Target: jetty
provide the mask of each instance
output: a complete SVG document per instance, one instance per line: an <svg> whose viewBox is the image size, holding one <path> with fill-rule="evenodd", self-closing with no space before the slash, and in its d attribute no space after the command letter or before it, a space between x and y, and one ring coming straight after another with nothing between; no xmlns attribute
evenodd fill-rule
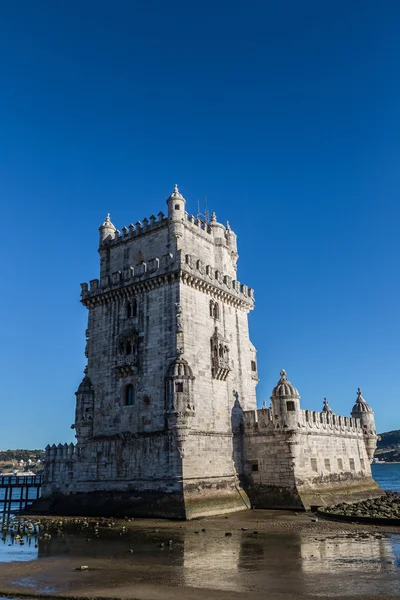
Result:
<svg viewBox="0 0 400 600"><path fill-rule="evenodd" d="M14 511L21 511L25 510L36 500L40 497L41 491L41 474L16 475L12 474L2 474L0 477L0 511L4 516Z"/></svg>

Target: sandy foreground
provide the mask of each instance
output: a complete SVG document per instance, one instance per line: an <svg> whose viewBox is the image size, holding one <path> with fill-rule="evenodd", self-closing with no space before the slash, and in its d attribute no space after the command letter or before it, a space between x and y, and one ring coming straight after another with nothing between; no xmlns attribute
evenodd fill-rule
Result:
<svg viewBox="0 0 400 600"><path fill-rule="evenodd" d="M185 536L185 572L197 571L201 573L200 580L181 576L182 569L164 559L169 555L155 553L151 560L130 559L128 555L119 557L95 556L84 559L77 555L50 556L36 560L24 562L0 563L0 596L11 598L56 598L162 600L228 600L280 600L314 598L343 598L350 600L400 598L400 571L389 565L387 573L376 568L368 570L368 559L362 571L351 570L335 571L327 565L326 573L312 570L313 562L308 556L308 570L304 576L297 554L293 552L293 541L301 537L308 544L315 540L334 539L343 536L357 548L358 538L369 550L370 544L381 545L393 534L400 534L399 528L393 527L371 526L316 520L313 515L281 511L262 511L256 510L186 522L177 522L149 519L87 519L90 525L99 520L102 544L107 544L108 534L122 535L122 527L130 536L137 532L148 532L162 540L179 535ZM210 546L228 554L231 547L234 556L236 549L235 541L246 535L246 544L251 548L254 540L265 539L272 550L267 579L263 580L263 572L254 570L254 589L234 590L235 585L218 584L218 570L213 570L214 557L210 556L209 566L202 559L202 547L205 553ZM38 516L43 524L62 520L64 531L80 527L75 518ZM250 581L253 576L250 562L243 573ZM76 570L81 565L89 566L88 570ZM199 560L204 571L199 570ZM231 589L217 589L225 586Z"/></svg>

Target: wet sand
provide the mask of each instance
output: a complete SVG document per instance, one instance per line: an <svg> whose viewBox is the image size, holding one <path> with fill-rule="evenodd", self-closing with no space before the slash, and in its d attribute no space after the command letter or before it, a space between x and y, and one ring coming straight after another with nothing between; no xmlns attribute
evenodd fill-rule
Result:
<svg viewBox="0 0 400 600"><path fill-rule="evenodd" d="M188 522L140 519L134 520L88 519L37 517L53 532L51 540L39 540L38 559L0 563L0 595L18 598L24 597L158 600L205 599L286 600L290 598L341 598L362 600L381 598L400 598L400 529L315 520L312 515L279 511L246 511L240 513ZM97 537L93 534L96 521L100 523ZM88 566L89 570L75 570L82 565Z"/></svg>

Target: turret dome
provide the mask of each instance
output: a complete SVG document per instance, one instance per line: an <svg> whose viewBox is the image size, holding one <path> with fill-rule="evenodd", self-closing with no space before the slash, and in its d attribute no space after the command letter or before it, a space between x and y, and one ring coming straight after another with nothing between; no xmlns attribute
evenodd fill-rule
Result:
<svg viewBox="0 0 400 600"><path fill-rule="evenodd" d="M167 202L172 199L173 200L185 200L181 193L179 191L178 186L176 183L174 186L174 190L167 200Z"/></svg>
<svg viewBox="0 0 400 600"><path fill-rule="evenodd" d="M372 409L369 404L368 405L362 395L362 392L360 388L358 388L357 395L357 399L355 404L352 409L352 413L362 413L373 412Z"/></svg>
<svg viewBox="0 0 400 600"><path fill-rule="evenodd" d="M87 373L87 370L85 368L85 375L80 384L76 393L76 394L93 393L93 386L89 377Z"/></svg>
<svg viewBox="0 0 400 600"><path fill-rule="evenodd" d="M274 388L272 392L271 399L275 398L284 399L299 399L300 397L298 390L287 380L286 374L286 370L281 370L280 374L281 376L277 384Z"/></svg>
<svg viewBox="0 0 400 600"><path fill-rule="evenodd" d="M188 363L183 357L178 357L170 366L168 372L168 377L176 379L194 379L193 373L191 368Z"/></svg>
<svg viewBox="0 0 400 600"><path fill-rule="evenodd" d="M115 238L116 228L113 224L110 219L110 214L107 214L107 215L104 221L99 228L100 236L100 244L102 244L106 240Z"/></svg>

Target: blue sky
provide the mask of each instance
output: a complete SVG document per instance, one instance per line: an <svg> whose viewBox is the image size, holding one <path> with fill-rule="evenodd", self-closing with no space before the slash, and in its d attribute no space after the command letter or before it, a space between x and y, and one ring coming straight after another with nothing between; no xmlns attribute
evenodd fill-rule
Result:
<svg viewBox="0 0 400 600"><path fill-rule="evenodd" d="M73 440L74 394L83 374L86 311L79 303L79 283L98 276L98 227L108 211L118 228L165 209L165 200L177 181L192 213L197 209L197 198L207 196L209 208L238 233L239 279L255 289L256 307L250 317L251 337L258 350L259 373L258 402L268 399L283 367L301 394L303 408L320 409L325 395L338 414L349 414L359 385L375 410L379 431L400 428L398 387L399 363L399 262L400 50L398 2L347 1L325 2L307 0L182 2L71 0L67 2L4 0L0 16L0 185L3 284L0 305L3 320L0 353L2 367L0 448L33 447Z"/></svg>

